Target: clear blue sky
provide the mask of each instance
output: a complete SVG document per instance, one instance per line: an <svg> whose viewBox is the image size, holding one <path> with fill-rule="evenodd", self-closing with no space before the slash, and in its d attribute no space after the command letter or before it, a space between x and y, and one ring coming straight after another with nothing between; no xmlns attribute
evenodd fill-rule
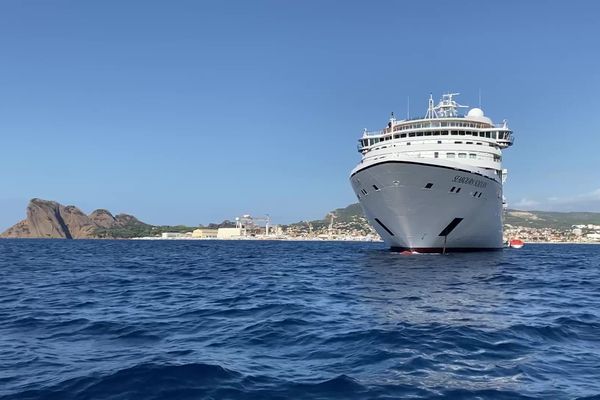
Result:
<svg viewBox="0 0 600 400"><path fill-rule="evenodd" d="M383 128L391 111L404 116L409 95L413 116L425 112L427 95L457 90L461 103L476 106L481 88L483 110L497 122L507 118L517 141L503 156L510 175L505 191L511 206L534 209L600 210L600 1L436 1L430 2L384 1L370 2L336 1L37 1L7 0L0 2L0 231L23 217L28 199L39 197L77 205L87 212L100 208L131 213L148 222L158 224L197 224L231 218L243 213L271 214L276 223L321 217L329 210L355 201L347 176L359 159L355 144L363 128Z"/></svg>

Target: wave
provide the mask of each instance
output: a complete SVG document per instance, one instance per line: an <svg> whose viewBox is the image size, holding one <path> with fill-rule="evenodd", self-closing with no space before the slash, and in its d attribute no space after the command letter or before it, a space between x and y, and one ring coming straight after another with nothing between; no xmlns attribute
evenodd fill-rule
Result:
<svg viewBox="0 0 600 400"><path fill-rule="evenodd" d="M397 396L418 396L425 399L483 398L506 399L534 399L516 392L490 389L482 390L448 389L428 390L405 384L389 384L369 385L363 384L350 376L342 374L329 379L313 382L293 382L265 376L244 375L218 365L195 363L179 365L164 365L148 363L129 367L110 374L85 376L71 379L43 389L27 390L1 397L0 400L32 400L127 399L171 399L175 400L194 399L363 399L388 399Z"/></svg>

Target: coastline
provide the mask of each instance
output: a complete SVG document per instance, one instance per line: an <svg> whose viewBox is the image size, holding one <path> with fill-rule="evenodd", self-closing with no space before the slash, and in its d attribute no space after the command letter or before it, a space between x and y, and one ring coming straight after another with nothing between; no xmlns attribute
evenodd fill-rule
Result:
<svg viewBox="0 0 600 400"><path fill-rule="evenodd" d="M377 243L383 243L382 239L362 238L341 238L337 239L321 238L295 237L286 238L276 237L271 238L265 237L229 238L204 238L182 237L165 238L159 237L116 238L75 238L71 239L59 238L11 238L1 237L0 240L54 240L99 241L113 240L126 241L263 241L310 242L359 242L364 243L368 242ZM569 242L565 241L557 242L533 242L523 241L527 245L534 245L538 244L549 245L600 245L600 241L590 242Z"/></svg>

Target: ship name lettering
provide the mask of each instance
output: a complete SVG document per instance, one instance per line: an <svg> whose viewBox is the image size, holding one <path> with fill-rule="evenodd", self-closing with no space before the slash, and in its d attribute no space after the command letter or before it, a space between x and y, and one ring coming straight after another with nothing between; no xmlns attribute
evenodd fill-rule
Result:
<svg viewBox="0 0 600 400"><path fill-rule="evenodd" d="M477 187L484 188L487 186L487 183L481 180L476 179L468 177L457 175L453 178L453 182L470 185Z"/></svg>

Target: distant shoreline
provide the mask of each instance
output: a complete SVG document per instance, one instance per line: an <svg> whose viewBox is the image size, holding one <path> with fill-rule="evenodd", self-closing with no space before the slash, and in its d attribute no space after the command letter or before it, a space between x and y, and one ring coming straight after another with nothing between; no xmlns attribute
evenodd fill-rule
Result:
<svg viewBox="0 0 600 400"><path fill-rule="evenodd" d="M238 241L291 242L343 242L366 243L384 243L380 240L339 239L293 238L286 239L254 238L249 239L241 238L228 239L206 238L191 238L187 237L177 238L170 238L166 239L157 237L140 237L138 238L78 238L74 239L58 238L0 238L0 240L62 240L67 241L71 240L76 241L105 241L109 240L130 241L229 241L227 242ZM526 245L534 245L538 244L551 245L567 245L571 244L576 245L600 245L600 242L530 242L524 241ZM508 246L504 248L509 248Z"/></svg>
<svg viewBox="0 0 600 400"><path fill-rule="evenodd" d="M600 244L600 242L528 242L526 241L523 243L528 244L579 244L577 245L590 244L596 245Z"/></svg>

